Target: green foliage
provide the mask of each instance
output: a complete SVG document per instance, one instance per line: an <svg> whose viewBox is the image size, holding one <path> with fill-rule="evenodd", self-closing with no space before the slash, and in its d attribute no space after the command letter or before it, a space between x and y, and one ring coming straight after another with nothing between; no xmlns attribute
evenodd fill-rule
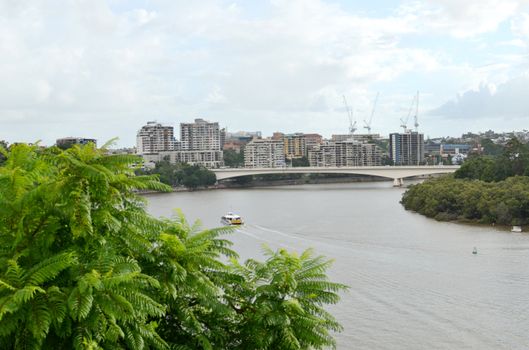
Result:
<svg viewBox="0 0 529 350"><path fill-rule="evenodd" d="M529 175L529 146L520 142L517 138L512 138L494 157L490 156L486 156L472 157L465 161L461 167L455 174L455 178L468 179L475 179L489 182L492 181L501 181L513 176Z"/></svg>
<svg viewBox="0 0 529 350"><path fill-rule="evenodd" d="M476 157L471 157L464 162L459 169L455 172L454 177L461 179L475 179L489 182L495 180L495 161L492 157L486 156L478 156Z"/></svg>
<svg viewBox="0 0 529 350"><path fill-rule="evenodd" d="M197 165L179 164L171 164L169 161L165 160L155 164L155 168L150 170L138 170L137 173L139 174L158 175L161 182L170 186L184 186L191 189L195 189L199 187L207 187L216 183L216 177L213 172L203 167Z"/></svg>
<svg viewBox="0 0 529 350"><path fill-rule="evenodd" d="M503 181L490 183L477 180L468 180L456 179L451 176L445 176L440 178L426 181L421 184L411 186L403 195L402 202L405 208L439 220L463 220L484 223L494 223L506 225L524 225L529 223L529 177L523 176L511 177Z"/></svg>
<svg viewBox="0 0 529 350"><path fill-rule="evenodd" d="M92 145L82 147L74 146L65 152L55 148L40 150L32 146L21 144L10 147L5 166L0 168L0 348L51 348L80 349L105 347L140 349L144 347L165 348L166 344L157 334L150 320L164 314L165 307L151 298L152 290L158 286L158 281L142 273L136 257L149 254L149 241L157 235L161 224L146 215L143 202L131 191L135 189L167 190L165 186L149 176L134 177L130 165L138 160L134 156L106 156Z"/></svg>
<svg viewBox="0 0 529 350"><path fill-rule="evenodd" d="M8 146L7 142L0 140L0 165L1 165L5 162L7 154L7 150Z"/></svg>
<svg viewBox="0 0 529 350"><path fill-rule="evenodd" d="M339 299L338 292L347 288L343 285L329 282L324 272L332 262L319 257L314 257L312 251L308 250L299 256L282 249L276 252L267 249L265 254L269 257L263 264L254 260L248 260L243 266L233 261L235 273L243 279L245 283L236 284L226 293L226 297L240 317L237 329L241 344L234 347L236 349L320 349L336 346L329 331L340 331L341 327L335 319L323 309L323 304L335 304Z"/></svg>
<svg viewBox="0 0 529 350"><path fill-rule="evenodd" d="M341 330L339 324L324 309L324 305L339 301L338 292L346 287L327 280L325 272L330 262L306 252L299 256L282 251L268 253L269 259L263 263L252 260L240 265L230 242L222 238L230 228L202 230L199 224L189 225L181 214L173 220L155 219L145 212L145 201L134 191L148 189L168 192L171 188L160 183L154 175L135 176L132 165L138 162L137 157L126 155L107 156L105 149L97 150L94 145L74 146L67 150L52 148L43 150L19 143L6 152L6 163L0 169L0 349L303 349L333 346L334 341L329 332Z"/></svg>
<svg viewBox="0 0 529 350"><path fill-rule="evenodd" d="M306 167L310 166L309 161L307 157L304 157L300 158L296 158L292 159L292 167Z"/></svg>
<svg viewBox="0 0 529 350"><path fill-rule="evenodd" d="M483 150L484 155L495 156L500 155L503 151L503 147L500 145L494 143L491 139L485 138L480 141L481 146Z"/></svg>
<svg viewBox="0 0 529 350"><path fill-rule="evenodd" d="M244 151L242 148L239 153L234 150L224 150L223 153L223 157L225 166L234 168L243 167L244 165Z"/></svg>

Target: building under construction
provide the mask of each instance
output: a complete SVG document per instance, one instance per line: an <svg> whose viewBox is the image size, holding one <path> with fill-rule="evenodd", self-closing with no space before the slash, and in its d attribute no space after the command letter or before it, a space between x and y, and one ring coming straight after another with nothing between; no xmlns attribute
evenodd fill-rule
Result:
<svg viewBox="0 0 529 350"><path fill-rule="evenodd" d="M408 130L404 133L394 133L390 134L389 143L389 149L390 157L394 165L421 165L424 161L424 135L415 131Z"/></svg>

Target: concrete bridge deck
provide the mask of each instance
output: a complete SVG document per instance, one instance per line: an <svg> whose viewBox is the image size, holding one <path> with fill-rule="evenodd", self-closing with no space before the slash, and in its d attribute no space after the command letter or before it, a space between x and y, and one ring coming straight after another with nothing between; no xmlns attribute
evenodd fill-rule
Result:
<svg viewBox="0 0 529 350"><path fill-rule="evenodd" d="M216 174L217 180L221 180L243 176L271 174L349 174L375 176L393 179L396 186L402 185L404 178L426 175L452 173L459 169L459 165L440 165L436 166L384 166L362 167L295 167L273 168L232 168L210 169Z"/></svg>

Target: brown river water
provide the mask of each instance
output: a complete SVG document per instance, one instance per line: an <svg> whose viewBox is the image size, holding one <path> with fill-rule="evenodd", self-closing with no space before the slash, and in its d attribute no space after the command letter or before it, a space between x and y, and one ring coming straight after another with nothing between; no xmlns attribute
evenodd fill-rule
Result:
<svg viewBox="0 0 529 350"><path fill-rule="evenodd" d="M332 280L349 285L351 290L343 293L341 303L328 308L344 326L344 331L336 335L339 349L529 349L529 234L515 233L499 228L438 222L404 210L399 201L404 189L394 188L387 182L290 186L174 193L148 195L149 210L153 215L169 217L175 208L181 208L190 221L200 219L205 227L220 226L220 217L228 211L236 212L244 218L246 224L229 236L241 258L262 257L262 245L299 251L312 247L319 254L336 260L329 273ZM471 254L475 246L479 254Z"/></svg>

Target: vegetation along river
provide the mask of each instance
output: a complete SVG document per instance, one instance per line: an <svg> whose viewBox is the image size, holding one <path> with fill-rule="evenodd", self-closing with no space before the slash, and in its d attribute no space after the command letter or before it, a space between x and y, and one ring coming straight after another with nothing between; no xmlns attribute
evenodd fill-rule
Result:
<svg viewBox="0 0 529 350"><path fill-rule="evenodd" d="M391 183L367 183L311 185L206 191L148 195L149 211L156 216L171 216L173 208L181 208L190 220L200 218L206 228L220 226L220 216L231 210L240 214L247 224L229 236L242 258L260 257L263 242L273 248L283 247L298 251L312 247L319 253L336 260L329 273L332 280L350 285L351 289L343 294L341 302L330 309L346 329L336 337L340 349L529 349L529 234L511 233L499 228L438 222L404 210L399 201L404 190L391 187ZM471 254L474 246L479 250L477 255Z"/></svg>

